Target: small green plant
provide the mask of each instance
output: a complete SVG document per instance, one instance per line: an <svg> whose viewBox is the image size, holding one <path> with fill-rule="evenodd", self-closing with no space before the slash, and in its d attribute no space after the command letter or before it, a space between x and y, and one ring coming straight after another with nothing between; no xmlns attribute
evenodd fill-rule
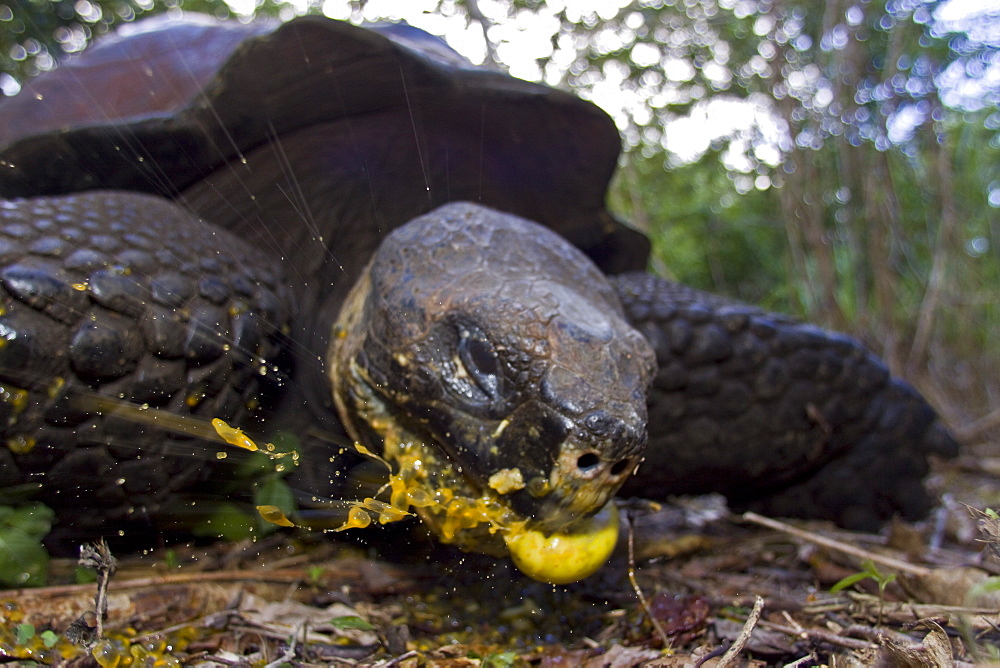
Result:
<svg viewBox="0 0 1000 668"><path fill-rule="evenodd" d="M54 512L39 502L16 507L0 506L0 585L16 587L27 586L38 586L44 584L47 576L49 557L41 541L50 532Z"/></svg>
<svg viewBox="0 0 1000 668"><path fill-rule="evenodd" d="M973 603L985 595L1000 592L1000 576L991 576L971 588L967 595L967 599Z"/></svg>
<svg viewBox="0 0 1000 668"><path fill-rule="evenodd" d="M36 630L33 624L27 623L17 624L14 630L15 632L15 640L18 645L24 646L29 644L36 636ZM45 630L38 636L45 647L51 649L59 641L59 636L51 630Z"/></svg>
<svg viewBox="0 0 1000 668"><path fill-rule="evenodd" d="M235 542L253 537L257 517L246 506L233 502L213 500L204 504L202 508L208 511L191 526L192 533L196 536L222 539L229 542Z"/></svg>
<svg viewBox="0 0 1000 668"><path fill-rule="evenodd" d="M871 578L877 584L879 592L879 603L878 618L877 625L881 624L885 599L885 590L888 585L897 579L896 574L886 574L879 571L872 560L869 559L862 562L862 571L846 577L836 583L832 586L830 591L834 593L838 592L866 579Z"/></svg>
<svg viewBox="0 0 1000 668"><path fill-rule="evenodd" d="M24 624L20 624L15 627L15 639L18 645L26 645L34 636L35 632L34 625L25 623Z"/></svg>
<svg viewBox="0 0 1000 668"><path fill-rule="evenodd" d="M502 652L500 653L492 653L483 658L482 663L483 668L512 668L516 665L517 655L515 652Z"/></svg>
<svg viewBox="0 0 1000 668"><path fill-rule="evenodd" d="M855 584L869 578L875 581L879 589L880 597L884 597L884 593L887 586L891 583L896 580L896 574L885 574L879 571L871 559L862 562L862 571L848 576L835 583L830 589L831 593L836 593L854 585Z"/></svg>
<svg viewBox="0 0 1000 668"><path fill-rule="evenodd" d="M297 506L294 493L286 481L278 474L273 473L256 482L254 494L254 506L274 506L280 509L286 517L294 516ZM266 535L277 530L278 526L263 519L258 513L254 515L255 528L259 535Z"/></svg>
<svg viewBox="0 0 1000 668"><path fill-rule="evenodd" d="M376 629L371 623L358 616L342 616L340 617L332 618L329 623L335 628L345 630L349 629L356 630L361 630L368 631Z"/></svg>

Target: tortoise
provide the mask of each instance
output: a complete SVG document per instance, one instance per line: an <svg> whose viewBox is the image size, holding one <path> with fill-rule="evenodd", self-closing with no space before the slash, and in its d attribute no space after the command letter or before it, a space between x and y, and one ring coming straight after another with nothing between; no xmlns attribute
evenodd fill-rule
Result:
<svg viewBox="0 0 1000 668"><path fill-rule="evenodd" d="M857 340L644 273L650 244L605 210L605 194L621 148L617 128L604 111L570 94L471 65L437 39L405 25L359 27L310 15L284 23L228 23L190 16L182 20L148 19L122 29L0 104L0 248L2 425L0 484L7 496L32 492L56 510L60 535L78 538L122 528L135 534L208 489L223 490L231 475L203 421L219 417L258 432L290 429L301 436L302 465L291 479L305 497L345 495L344 450L324 435L345 434L392 459L398 472L426 471L437 486L485 496L506 516L542 533L567 532L620 494L662 499L679 494L721 492L735 508L830 519L846 527L872 529L895 515L920 518L933 504L922 483L930 456L952 457L957 445L927 403ZM473 550L506 551L487 530L457 537L440 515L423 512L440 536ZM400 455L411 439L423 444L419 456ZM177 430L168 416L194 417Z"/></svg>

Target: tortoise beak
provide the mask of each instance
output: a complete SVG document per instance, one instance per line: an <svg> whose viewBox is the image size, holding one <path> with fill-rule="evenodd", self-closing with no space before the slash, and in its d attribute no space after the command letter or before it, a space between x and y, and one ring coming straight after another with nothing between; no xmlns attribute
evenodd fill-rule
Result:
<svg viewBox="0 0 1000 668"><path fill-rule="evenodd" d="M480 421L449 411L434 428L434 441L451 458L461 462L464 476L473 487L490 492L536 529L548 532L563 530L600 511L639 464L646 442L646 417L628 409L617 417L601 409L580 417L567 417L545 402L528 400L490 431ZM508 480L508 472L514 473L523 484L497 483L499 479Z"/></svg>

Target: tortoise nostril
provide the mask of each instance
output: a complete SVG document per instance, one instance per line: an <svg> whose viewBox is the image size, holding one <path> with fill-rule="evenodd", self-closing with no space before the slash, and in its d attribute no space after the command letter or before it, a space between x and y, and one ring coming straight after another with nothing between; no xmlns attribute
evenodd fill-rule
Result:
<svg viewBox="0 0 1000 668"><path fill-rule="evenodd" d="M589 452L579 456L577 460L577 466L582 472L586 473L591 471L600 464L600 458L594 452Z"/></svg>
<svg viewBox="0 0 1000 668"><path fill-rule="evenodd" d="M596 410L588 415L583 422L586 429L598 440L608 442L620 451L635 447L640 435L634 426L634 422L627 421L621 417L611 414L603 410Z"/></svg>
<svg viewBox="0 0 1000 668"><path fill-rule="evenodd" d="M610 471L613 476L617 476L627 471L630 466L631 466L632 462L630 459L621 459L614 464L611 468Z"/></svg>

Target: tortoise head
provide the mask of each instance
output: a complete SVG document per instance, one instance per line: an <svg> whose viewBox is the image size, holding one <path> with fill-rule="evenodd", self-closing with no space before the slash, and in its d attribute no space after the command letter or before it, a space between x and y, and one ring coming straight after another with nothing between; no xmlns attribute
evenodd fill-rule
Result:
<svg viewBox="0 0 1000 668"><path fill-rule="evenodd" d="M520 218L467 203L448 204L401 227L385 239L342 309L329 354L336 402L353 436L401 466L427 469L429 486L454 490L465 496L488 495L507 511L542 531L560 531L600 510L638 464L646 442L646 393L654 371L654 356L646 340L626 323L616 296L598 269L578 250L546 228ZM409 442L422 443L421 455L401 461L394 449ZM467 539L462 546L491 550Z"/></svg>

